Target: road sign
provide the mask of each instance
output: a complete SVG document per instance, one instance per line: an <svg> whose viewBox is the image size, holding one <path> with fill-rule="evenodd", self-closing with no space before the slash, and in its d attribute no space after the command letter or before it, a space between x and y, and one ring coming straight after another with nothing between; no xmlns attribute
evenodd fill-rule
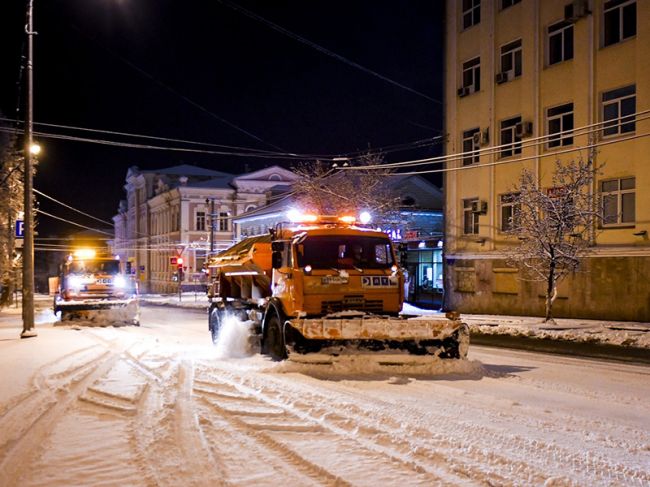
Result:
<svg viewBox="0 0 650 487"><path fill-rule="evenodd" d="M19 239L25 238L24 237L24 221L22 220L16 220L15 233L15 237Z"/></svg>

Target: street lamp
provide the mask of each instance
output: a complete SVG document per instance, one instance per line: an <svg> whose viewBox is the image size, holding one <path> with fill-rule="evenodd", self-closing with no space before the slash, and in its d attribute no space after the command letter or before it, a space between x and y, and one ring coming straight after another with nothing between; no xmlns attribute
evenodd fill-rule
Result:
<svg viewBox="0 0 650 487"><path fill-rule="evenodd" d="M33 163L32 158L35 154L33 140L33 38L35 34L33 27L33 0L28 0L26 32L27 38L27 59L26 68L27 92L24 140L24 230L23 257L23 276L22 309L23 327L21 338L33 337L37 335L34 325L34 224L32 192L33 186Z"/></svg>

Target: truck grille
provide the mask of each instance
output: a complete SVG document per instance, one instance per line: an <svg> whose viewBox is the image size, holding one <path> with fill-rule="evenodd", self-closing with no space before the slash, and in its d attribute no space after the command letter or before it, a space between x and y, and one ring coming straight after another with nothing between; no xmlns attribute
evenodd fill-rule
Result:
<svg viewBox="0 0 650 487"><path fill-rule="evenodd" d="M321 304L321 310L322 314L326 314L346 310L355 310L379 313L383 312L383 302L381 299L377 300L364 300L363 296L345 296L342 300L323 301Z"/></svg>

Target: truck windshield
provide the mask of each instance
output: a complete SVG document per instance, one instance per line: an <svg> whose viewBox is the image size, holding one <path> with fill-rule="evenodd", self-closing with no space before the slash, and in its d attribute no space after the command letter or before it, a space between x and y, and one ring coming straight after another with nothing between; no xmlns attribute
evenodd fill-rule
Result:
<svg viewBox="0 0 650 487"><path fill-rule="evenodd" d="M327 269L331 268L342 269L351 269L355 268L368 269L382 269L389 268L394 264L390 241L386 238L377 237L351 236L346 237L338 236L310 236L297 246L298 267L309 265L316 269Z"/></svg>
<svg viewBox="0 0 650 487"><path fill-rule="evenodd" d="M105 274L116 274L120 272L119 265L119 261L109 260L111 261L76 261L71 263L68 269L68 273L75 274L96 274L100 273Z"/></svg>

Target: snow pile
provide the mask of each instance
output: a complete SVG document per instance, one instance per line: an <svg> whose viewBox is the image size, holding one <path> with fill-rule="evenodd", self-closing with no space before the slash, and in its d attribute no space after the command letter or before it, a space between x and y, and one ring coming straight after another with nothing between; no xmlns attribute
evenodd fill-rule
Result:
<svg viewBox="0 0 650 487"><path fill-rule="evenodd" d="M541 317L523 317L492 315L462 315L461 320L469 325L471 334L520 336L530 338L558 340L586 343L607 344L627 347L650 348L650 323L630 322L614 322L594 320L570 319L556 319L556 324L543 323Z"/></svg>
<svg viewBox="0 0 650 487"><path fill-rule="evenodd" d="M182 293L180 298L178 294L168 294L164 295L156 294L144 294L140 295L140 302L143 304L150 304L162 306L169 306L194 309L206 310L209 305L207 294L203 293L185 292L187 293Z"/></svg>

